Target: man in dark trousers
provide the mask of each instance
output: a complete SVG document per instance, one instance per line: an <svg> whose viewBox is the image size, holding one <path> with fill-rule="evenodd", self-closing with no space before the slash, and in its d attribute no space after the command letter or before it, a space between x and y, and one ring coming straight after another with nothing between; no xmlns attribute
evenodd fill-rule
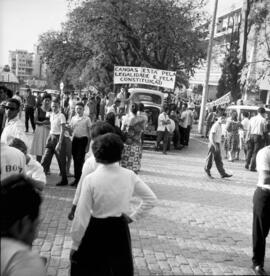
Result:
<svg viewBox="0 0 270 276"><path fill-rule="evenodd" d="M257 112L257 116L252 117L249 122L249 127L247 133L246 140L248 148L246 161L245 168L250 170L251 171L256 171L256 156L258 151L263 147L264 143L264 138L266 130L266 122L265 115L266 111L263 107L259 107Z"/></svg>
<svg viewBox="0 0 270 276"><path fill-rule="evenodd" d="M74 162L74 167L75 181L70 186L77 186L81 176L85 157L85 153L89 151L90 136L90 132L91 122L89 117L84 115L84 105L82 102L78 102L75 107L75 114L72 118L70 122L70 130L73 134L72 145L72 154Z"/></svg>
<svg viewBox="0 0 270 276"><path fill-rule="evenodd" d="M55 185L58 186L68 185L67 175L66 164L66 147L64 137L66 119L64 115L60 110L60 103L56 100L52 100L51 106L52 112L50 116L50 125L51 127L49 136L47 140L46 147L41 163L44 169L44 172L47 174L49 170L53 155L55 154L59 167L62 178L60 182Z"/></svg>
<svg viewBox="0 0 270 276"><path fill-rule="evenodd" d="M163 111L159 114L158 121L157 135L156 146L156 150L159 150L161 140L162 142L163 140L163 154L167 154L167 150L169 135L169 126L171 123L170 119L168 114L169 110L167 106L163 106Z"/></svg>
<svg viewBox="0 0 270 276"><path fill-rule="evenodd" d="M31 89L27 89L27 95L25 103L25 131L28 132L29 128L28 123L30 118L30 120L32 127L34 133L35 130L34 112L35 111L36 103L36 99L34 95L32 95Z"/></svg>
<svg viewBox="0 0 270 276"><path fill-rule="evenodd" d="M257 189L255 191L253 199L253 229L252 233L253 243L253 255L252 260L253 264L253 268L257 276L258 275L270 275L265 272L264 268L264 264L266 244L266 239L269 233L270 227L270 146L266 146L258 152L256 160L257 165L258 177Z"/></svg>
<svg viewBox="0 0 270 276"><path fill-rule="evenodd" d="M212 178L212 176L210 172L212 166L213 160L214 159L217 168L221 176L221 178L227 178L233 176L230 174L226 173L224 169L221 155L221 151L220 147L222 134L222 128L221 126L223 122L224 124L225 118L225 113L224 111L220 109L217 115L218 119L211 128L210 132L209 133L209 143L208 147L209 149L206 161L205 167L205 171L208 177Z"/></svg>

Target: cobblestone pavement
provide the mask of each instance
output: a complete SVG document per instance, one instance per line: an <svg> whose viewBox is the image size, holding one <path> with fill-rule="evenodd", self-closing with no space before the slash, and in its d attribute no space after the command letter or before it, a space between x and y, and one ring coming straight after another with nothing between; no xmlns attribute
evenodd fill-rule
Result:
<svg viewBox="0 0 270 276"><path fill-rule="evenodd" d="M143 152L142 169L140 175L147 184L151 187L158 197L158 204L147 217L138 222L131 224L131 230L135 268L135 275L254 275L251 266L251 235L252 213L252 198L256 183L257 174L243 169L243 161L229 163L224 159L225 168L234 174L232 178L224 180L219 177L216 168L212 168L214 179L209 179L204 175L203 166L207 151L207 143L195 137L191 141L189 147L179 151L171 151L165 156L161 153L148 150ZM52 175L48 177L48 184L44 192L44 201L42 207L42 221L38 237L34 242L34 249L48 258L48 275L68 275L69 265L69 253L71 246L71 241L69 233L70 223L67 219L67 215L72 203L74 189L70 187L55 187L58 177L58 168L54 160L51 169ZM270 272L270 248L268 239L265 264L266 271Z"/></svg>

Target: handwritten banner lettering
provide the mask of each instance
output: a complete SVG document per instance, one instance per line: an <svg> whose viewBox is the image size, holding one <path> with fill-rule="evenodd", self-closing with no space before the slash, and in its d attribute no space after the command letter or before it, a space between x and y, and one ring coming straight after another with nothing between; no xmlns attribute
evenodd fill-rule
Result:
<svg viewBox="0 0 270 276"><path fill-rule="evenodd" d="M139 67L116 66L114 68L114 84L145 84L162 87L167 88L174 89L176 75L175 71L160 70L151 68Z"/></svg>

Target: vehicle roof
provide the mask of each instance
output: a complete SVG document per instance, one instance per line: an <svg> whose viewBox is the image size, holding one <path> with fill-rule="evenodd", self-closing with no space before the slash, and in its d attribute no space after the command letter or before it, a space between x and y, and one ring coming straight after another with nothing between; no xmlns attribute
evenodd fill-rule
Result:
<svg viewBox="0 0 270 276"><path fill-rule="evenodd" d="M137 92L141 92L146 93L160 95L158 96L164 97L164 93L160 91L156 90L141 88L129 88L128 91L129 91L131 95Z"/></svg>
<svg viewBox="0 0 270 276"><path fill-rule="evenodd" d="M228 106L227 109L238 109L249 110L253 110L257 111L260 106L256 106L242 105L230 105L232 106ZM265 108L266 111L269 112L270 112L270 109L269 108Z"/></svg>
<svg viewBox="0 0 270 276"><path fill-rule="evenodd" d="M161 107L161 105L160 104L156 104L151 102L146 101L142 101L140 102L144 104L144 107L156 107L160 109Z"/></svg>
<svg viewBox="0 0 270 276"><path fill-rule="evenodd" d="M51 89L46 89L45 92L49 94L58 94L56 95L60 94L60 91Z"/></svg>

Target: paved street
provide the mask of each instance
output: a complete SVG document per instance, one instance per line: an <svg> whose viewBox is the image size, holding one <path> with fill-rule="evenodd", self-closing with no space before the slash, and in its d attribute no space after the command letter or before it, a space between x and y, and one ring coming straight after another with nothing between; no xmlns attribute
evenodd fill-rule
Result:
<svg viewBox="0 0 270 276"><path fill-rule="evenodd" d="M224 161L226 169L233 174L233 178L224 180L219 178L216 168L213 168L213 180L207 178L204 174L203 167L207 149L206 143L199 138L193 137L189 148L181 151L172 151L165 156L159 152L148 150L144 151L143 155L141 177L153 190L159 199L157 205L146 218L136 223L131 224L131 230L135 268L135 275L250 275L254 274L251 268L251 235L252 213L252 198L256 183L257 174L243 169L243 161L232 163ZM72 203L74 189L70 187L55 187L58 177L58 168L54 159L51 169L52 175L48 177L48 184L44 193L44 200L42 208L42 222L38 238L34 241L34 250L39 251L40 255L48 257L48 275L68 275L69 265L69 254L71 243L69 232L71 223L67 220L67 215ZM270 242L268 238L265 266L266 271L270 272ZM133 205L137 203L136 198Z"/></svg>

